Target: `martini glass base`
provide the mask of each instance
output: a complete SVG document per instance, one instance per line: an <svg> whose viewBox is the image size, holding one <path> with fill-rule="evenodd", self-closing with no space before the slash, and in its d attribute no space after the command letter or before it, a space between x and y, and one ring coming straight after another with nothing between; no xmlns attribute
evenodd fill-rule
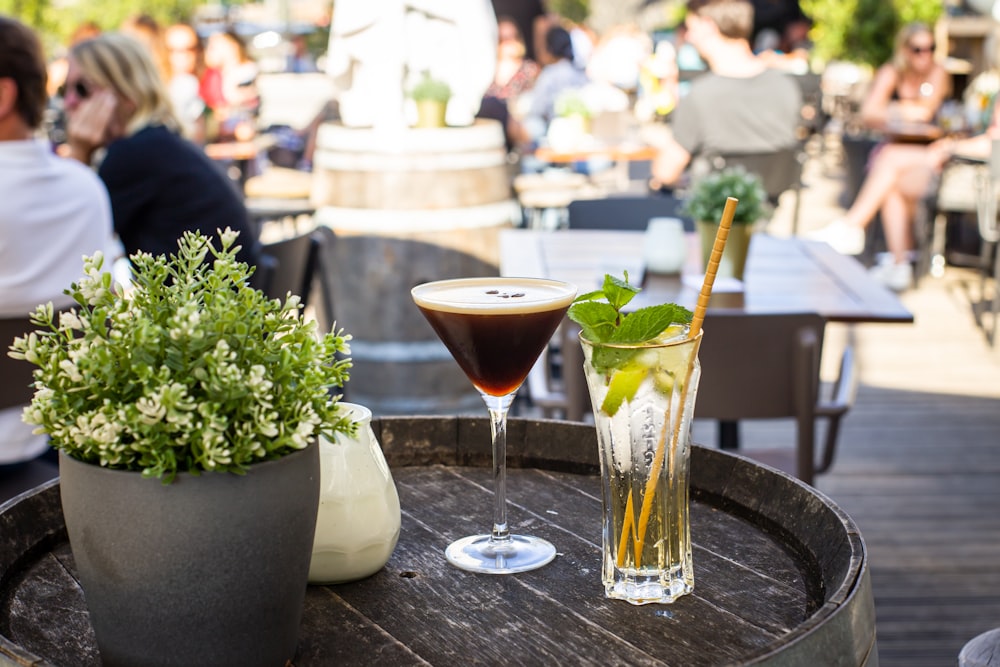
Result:
<svg viewBox="0 0 1000 667"><path fill-rule="evenodd" d="M548 541L540 538L518 535L510 535L508 540L496 543L491 542L491 535L477 535L460 539L449 545L445 551L447 560L458 568L469 571L490 574L508 574L529 571L542 567L552 561L556 554L555 547Z"/></svg>

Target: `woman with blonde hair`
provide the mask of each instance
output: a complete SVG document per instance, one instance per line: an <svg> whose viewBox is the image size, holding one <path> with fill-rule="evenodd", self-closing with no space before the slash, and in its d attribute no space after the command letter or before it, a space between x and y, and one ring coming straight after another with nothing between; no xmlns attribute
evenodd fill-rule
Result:
<svg viewBox="0 0 1000 667"><path fill-rule="evenodd" d="M198 230L211 237L227 226L241 233L240 260L255 264L259 252L240 193L217 165L213 164L201 149L180 136L180 123L173 110L169 94L148 51L135 39L119 33L107 33L72 46L69 55L65 104L69 115L68 140L71 156L89 165L102 153L97 170L110 195L115 230L129 255L141 250L152 254L175 253L178 239L186 230Z"/></svg>
<svg viewBox="0 0 1000 667"><path fill-rule="evenodd" d="M935 44L933 30L926 24L915 22L906 25L897 33L893 58L876 71L871 86L861 109L861 118L866 126L878 130L884 130L891 122L931 122L942 104L951 95L952 85L949 73L934 57Z"/></svg>
<svg viewBox="0 0 1000 667"><path fill-rule="evenodd" d="M918 206L949 156L950 141L944 140L928 145L885 142L873 149L865 179L857 196L845 215L809 235L814 239L825 241L842 253L856 255L864 251L867 226L879 213L888 251L870 271L873 278L895 291L904 291L913 284L913 267L909 258L914 244L912 228ZM868 127L879 130L889 129L893 123L931 122L943 102L951 93L950 75L934 58L934 38L932 30L923 23L910 23L898 32L894 60L879 67L861 111L862 120Z"/></svg>

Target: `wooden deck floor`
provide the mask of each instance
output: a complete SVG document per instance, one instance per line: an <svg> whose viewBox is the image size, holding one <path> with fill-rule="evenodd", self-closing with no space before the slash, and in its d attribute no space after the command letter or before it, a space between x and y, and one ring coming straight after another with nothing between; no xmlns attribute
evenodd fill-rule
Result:
<svg viewBox="0 0 1000 667"><path fill-rule="evenodd" d="M970 305L978 294L978 274L968 269L949 267L943 279L927 278L901 298L917 319L913 325L829 325L824 360L835 359L839 346L851 335L859 354L860 386L856 404L843 423L837 458L832 471L819 477L816 485L855 519L869 548L877 618L878 643L881 667L936 667L957 665L957 655L966 641L1000 625L1000 344L992 349L974 322ZM835 163L812 160L806 169L807 189L803 191L803 230L831 221L838 214L839 174ZM794 441L791 424L744 424L742 435L746 450ZM702 442L715 442L703 427L694 434Z"/></svg>
<svg viewBox="0 0 1000 667"><path fill-rule="evenodd" d="M835 352L840 341L852 334L858 351L861 383L855 406L843 423L837 458L832 471L818 478L816 487L837 502L857 523L869 549L877 618L878 643L881 667L935 667L955 665L962 644L984 631L1000 626L1000 348L991 349L973 322L965 287L972 273L951 267L943 280L929 280L902 298L917 317L914 325L860 325L850 328L830 326L827 352ZM794 434L788 423L743 424L743 444L748 453L776 442L791 442ZM713 437L702 430L701 441Z"/></svg>

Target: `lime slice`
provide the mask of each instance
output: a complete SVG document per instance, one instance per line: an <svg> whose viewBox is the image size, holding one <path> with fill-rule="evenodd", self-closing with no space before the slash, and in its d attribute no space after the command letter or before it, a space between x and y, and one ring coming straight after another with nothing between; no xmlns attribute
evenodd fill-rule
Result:
<svg viewBox="0 0 1000 667"><path fill-rule="evenodd" d="M608 387L608 391L601 406L601 410L610 416L614 416L625 400L631 400L637 392L640 385L649 372L645 367L626 370L617 370L612 375Z"/></svg>

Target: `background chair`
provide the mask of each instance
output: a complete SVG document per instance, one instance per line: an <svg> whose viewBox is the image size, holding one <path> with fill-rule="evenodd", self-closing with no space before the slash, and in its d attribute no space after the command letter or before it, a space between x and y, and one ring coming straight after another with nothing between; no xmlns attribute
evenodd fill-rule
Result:
<svg viewBox="0 0 1000 667"><path fill-rule="evenodd" d="M796 420L795 474L802 481L812 485L815 475L829 470L834 458L840 420L852 405L856 388L852 347L848 346L840 363L840 373L832 388L832 396L826 400L821 396L820 362L825 322L818 314L749 315L732 313L710 313L704 323L705 334L699 354L702 372L694 417L719 420L721 424L734 424L742 420L792 418ZM816 422L822 419L828 422L819 457L816 451Z"/></svg>
<svg viewBox="0 0 1000 667"><path fill-rule="evenodd" d="M798 235L798 229L803 167L806 156L800 144L783 149L760 153L719 154L709 157L710 168L717 171L731 166L742 166L749 172L754 173L760 176L769 201L773 206L777 206L781 195L787 191L793 192L792 235Z"/></svg>
<svg viewBox="0 0 1000 667"><path fill-rule="evenodd" d="M1000 191L1000 142L994 141L988 168L978 171L976 182L977 220L981 241L981 249L979 262L980 274L979 300L973 307L976 322L984 331L991 346L996 346L997 322L1000 312L1000 233L997 215L997 204ZM988 331L983 314L987 304L987 284L992 280L993 286L991 304L991 323Z"/></svg>
<svg viewBox="0 0 1000 667"><path fill-rule="evenodd" d="M34 365L26 361L9 358L7 352L15 337L23 336L35 328L27 316L18 318L0 318L0 376L3 380L0 384L0 409L9 409L18 408L29 403L34 395L33 374ZM35 459L0 470L0 503L59 475L58 467L48 461Z"/></svg>
<svg viewBox="0 0 1000 667"><path fill-rule="evenodd" d="M597 199L580 199L572 201L568 206L568 225L570 229L598 229L645 230L650 219L656 217L678 217L684 220L687 231L694 231L693 222L681 214L682 201L669 194L655 194L653 195L633 195L613 196Z"/></svg>
<svg viewBox="0 0 1000 667"><path fill-rule="evenodd" d="M308 305L319 254L321 238L314 232L262 245L261 252L261 259L252 281L253 286L261 290L270 298L284 299L289 292L300 297L303 307Z"/></svg>

